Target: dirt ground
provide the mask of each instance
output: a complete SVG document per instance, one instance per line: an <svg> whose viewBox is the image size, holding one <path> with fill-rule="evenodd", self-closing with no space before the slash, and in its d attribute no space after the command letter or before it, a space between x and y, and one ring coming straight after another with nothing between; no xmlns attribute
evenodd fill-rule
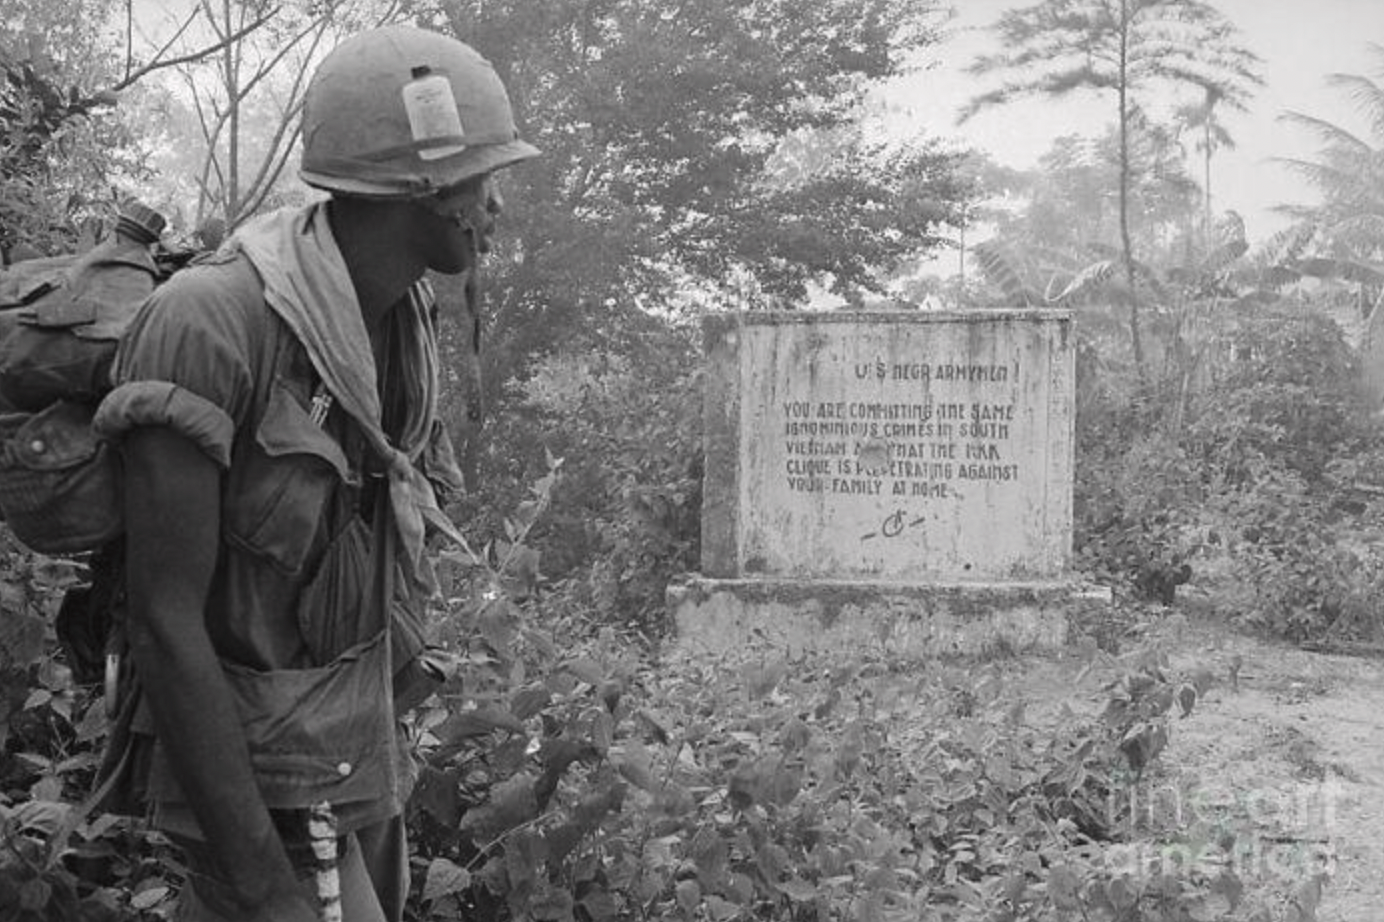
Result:
<svg viewBox="0 0 1384 922"><path fill-rule="evenodd" d="M1315 653L1284 644L1257 640L1214 620L1173 609L1149 619L1121 648L1122 656L1156 647L1166 652L1172 672L1185 678L1205 669L1215 680L1188 718L1174 721L1172 735L1160 762L1136 792L1139 838L1157 848L1167 842L1195 843L1219 841L1245 884L1245 903L1228 918L1250 918L1259 905L1280 920L1300 885L1321 870L1328 874L1315 917L1322 922L1379 922L1384 919L1384 653ZM1080 673L1077 653L1028 660L1020 683L1036 711L1073 701L1073 678ZM1078 698L1099 707L1101 684L1116 663L1105 658L1086 674Z"/></svg>

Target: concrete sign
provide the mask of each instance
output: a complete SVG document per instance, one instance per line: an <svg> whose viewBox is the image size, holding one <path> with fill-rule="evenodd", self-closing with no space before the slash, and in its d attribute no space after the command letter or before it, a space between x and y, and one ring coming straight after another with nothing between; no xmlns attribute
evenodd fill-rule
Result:
<svg viewBox="0 0 1384 922"><path fill-rule="evenodd" d="M1001 310L951 313L917 312L750 313L709 316L704 323L707 362L706 457L701 573L706 576L864 580L906 583L1047 580L1063 577L1070 558L1072 520L1074 347L1070 316L1063 311Z"/></svg>

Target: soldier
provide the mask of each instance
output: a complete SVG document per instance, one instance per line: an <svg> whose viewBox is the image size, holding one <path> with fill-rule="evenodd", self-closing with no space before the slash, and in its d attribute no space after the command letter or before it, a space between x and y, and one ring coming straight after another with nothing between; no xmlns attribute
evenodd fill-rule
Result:
<svg viewBox="0 0 1384 922"><path fill-rule="evenodd" d="M431 483L455 471L437 464L435 313L424 272L461 273L473 268L501 210L491 173L539 153L517 135L507 94L489 62L454 38L394 25L349 38L321 63L307 91L304 105L302 177L330 195L327 200L270 215L237 232L210 258L177 274L146 302L120 345L112 391L98 410L96 429L121 448L126 506L129 659L138 691L123 703L129 731L118 769L156 824L185 849L190 873L180 917L187 922L312 922L335 895L314 888L323 843L334 852L345 922L400 920L409 883L400 808L407 793L396 729L396 704L415 696L428 572L422 553L425 521L445 529Z"/></svg>

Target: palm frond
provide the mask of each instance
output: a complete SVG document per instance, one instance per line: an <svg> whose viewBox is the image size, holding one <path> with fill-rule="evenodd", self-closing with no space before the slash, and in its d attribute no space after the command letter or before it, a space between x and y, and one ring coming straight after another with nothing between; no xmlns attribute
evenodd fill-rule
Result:
<svg viewBox="0 0 1384 922"><path fill-rule="evenodd" d="M1295 267L1304 275L1325 280L1338 280L1376 287L1384 285L1384 271L1364 261L1351 260L1317 256L1299 260Z"/></svg>
<svg viewBox="0 0 1384 922"><path fill-rule="evenodd" d="M1327 83L1337 89L1342 90L1369 120L1373 134L1378 139L1384 139L1384 88L1374 80L1362 75L1335 73L1327 76Z"/></svg>
<svg viewBox="0 0 1384 922"><path fill-rule="evenodd" d="M1318 232L1316 224L1310 221L1302 221L1274 234L1262 245L1257 258L1270 267L1287 265L1299 259Z"/></svg>
<svg viewBox="0 0 1384 922"><path fill-rule="evenodd" d="M1330 227L1331 233L1336 236L1375 241L1377 245L1384 241L1384 208L1344 217L1337 220Z"/></svg>
<svg viewBox="0 0 1384 922"><path fill-rule="evenodd" d="M1036 300L1020 274L1019 267L1020 263L1003 245L988 241L976 245L973 249L983 275L993 284L1000 288L1006 299L1016 305L1032 306Z"/></svg>
<svg viewBox="0 0 1384 922"><path fill-rule="evenodd" d="M1345 128L1320 117L1294 111L1288 111L1279 115L1277 120L1309 130L1316 134L1327 147L1339 147L1367 152L1371 150L1370 144Z"/></svg>
<svg viewBox="0 0 1384 922"><path fill-rule="evenodd" d="M1227 240L1208 253L1197 268L1198 275L1203 279L1218 276L1248 251L1248 245L1243 236L1236 239Z"/></svg>
<svg viewBox="0 0 1384 922"><path fill-rule="evenodd" d="M1091 264L1083 269L1068 281L1062 291L1053 296L1052 291L1056 277L1050 280L1044 299L1051 304L1065 304L1088 292L1106 285L1113 276L1118 265L1116 261L1107 259Z"/></svg>
<svg viewBox="0 0 1384 922"><path fill-rule="evenodd" d="M1154 295L1160 298L1165 297L1167 293L1163 280L1155 270L1136 258L1130 260L1136 279L1147 285ZM1094 255L1103 259L1108 259L1122 267L1124 259L1122 250L1115 246L1099 242L1092 242L1087 244L1087 249Z"/></svg>

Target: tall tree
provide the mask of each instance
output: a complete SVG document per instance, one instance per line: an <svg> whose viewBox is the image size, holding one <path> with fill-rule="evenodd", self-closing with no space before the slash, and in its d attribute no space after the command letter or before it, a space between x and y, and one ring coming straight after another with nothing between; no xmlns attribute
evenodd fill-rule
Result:
<svg viewBox="0 0 1384 922"><path fill-rule="evenodd" d="M796 307L821 285L853 300L889 284L888 271L901 259L942 245L964 197L964 182L952 175L956 157L935 145L880 146L856 125L871 83L900 72L946 18L940 0L557 0L415 0L409 11L471 44L493 62L510 93L521 133L544 154L499 177L506 200L504 229L485 267L483 378L498 416L514 421L523 415L505 411L522 397L509 383L528 379L544 355L575 352L618 358L654 392L672 387L694 351L687 321L708 308ZM529 453L481 443L473 426L458 426L466 458L510 469ZM444 324L445 350L453 357L466 345ZM453 280L439 280L439 294L450 297ZM498 481L500 472L488 466L480 481ZM447 413L454 422L466 416L453 403Z"/></svg>
<svg viewBox="0 0 1384 922"><path fill-rule="evenodd" d="M1317 190L1321 200L1315 205L1282 205L1279 209L1297 220L1285 233L1295 243L1291 251L1272 266L1274 280L1295 280L1305 275L1348 284L1363 315L1368 313L1368 326L1363 347L1363 367L1366 390L1377 403L1384 400L1384 299L1384 46L1371 43L1369 47L1378 64L1369 75L1335 73L1328 76L1328 84L1346 93L1364 117L1364 133L1319 117L1295 111L1280 116L1285 122L1313 133L1322 144L1315 159L1285 158L1279 159Z"/></svg>
<svg viewBox="0 0 1384 922"><path fill-rule="evenodd" d="M883 285L876 273L897 258L941 244L940 230L961 198L961 184L951 177L953 158L925 145L908 150L880 149L851 127L868 82L899 72L910 52L935 38L927 23L941 21L936 0L835 0L807 5L790 0L569 0L538 4L517 0L440 0L436 17L493 61L512 94L521 128L544 152L543 157L504 177L513 215L491 269L492 343L513 342L515 355L531 355L565 341L619 341L643 327L642 305L667 309L691 298L745 305L800 303L818 281L844 294ZM805 172L784 147L806 137L823 153Z"/></svg>
<svg viewBox="0 0 1384 922"><path fill-rule="evenodd" d="M1127 282L1119 270L1122 262L1118 248L1109 245L1118 235L1119 213L1110 191L1118 181L1119 137L1113 126L1097 141L1072 135L1057 138L1001 210L997 209L993 221L995 234L985 247L984 268L1004 296L1035 304L1054 299L1080 277L1099 276L1100 286L1084 286L1085 299L1067 298L1065 303L1093 303L1093 298L1114 296L1120 304L1127 300ZM1142 255L1136 265L1142 285L1185 269L1184 241L1198 209L1198 192L1167 128L1139 123L1131 145L1134 168L1129 205L1133 244Z"/></svg>
<svg viewBox="0 0 1384 922"><path fill-rule="evenodd" d="M972 73L1001 75L1002 84L973 98L962 113L963 120L987 108L1030 95L1061 96L1081 89L1114 94L1119 147L1119 231L1123 266L1129 294L1129 330L1136 363L1142 368L1143 356L1135 257L1129 223L1133 130L1140 107L1140 93L1156 83L1167 83L1217 88L1223 95L1246 94L1262 81L1254 69L1259 59L1238 42L1236 29L1213 6L1201 0L1045 0L1032 6L1006 11L992 28L1002 43L1002 52L977 58L971 66Z"/></svg>
<svg viewBox="0 0 1384 922"><path fill-rule="evenodd" d="M197 6L183 12L160 39L137 34L135 3L110 0L3 0L0 4L0 125L8 143L0 146L0 174L7 180L0 196L0 244L7 247L20 238L50 250L66 250L78 243L75 233L63 224L113 210L114 201L149 177L149 126L129 117L128 106L136 106L152 75L173 68L192 66L247 40L274 15L267 7L224 33L207 34L194 28L205 9Z"/></svg>
<svg viewBox="0 0 1384 922"><path fill-rule="evenodd" d="M185 139L177 147L183 162L195 157L196 165L182 167L193 179L196 203L190 223L198 228L214 222L225 233L267 206L280 191L279 181L295 151L303 96L312 66L322 51L353 31L387 22L399 15L395 0L316 0L309 2L199 0L187 24L178 30L175 47L194 42L213 42L216 53L184 59L176 69L184 87L163 100L162 109L171 114L187 108L190 118L169 120L170 134Z"/></svg>

